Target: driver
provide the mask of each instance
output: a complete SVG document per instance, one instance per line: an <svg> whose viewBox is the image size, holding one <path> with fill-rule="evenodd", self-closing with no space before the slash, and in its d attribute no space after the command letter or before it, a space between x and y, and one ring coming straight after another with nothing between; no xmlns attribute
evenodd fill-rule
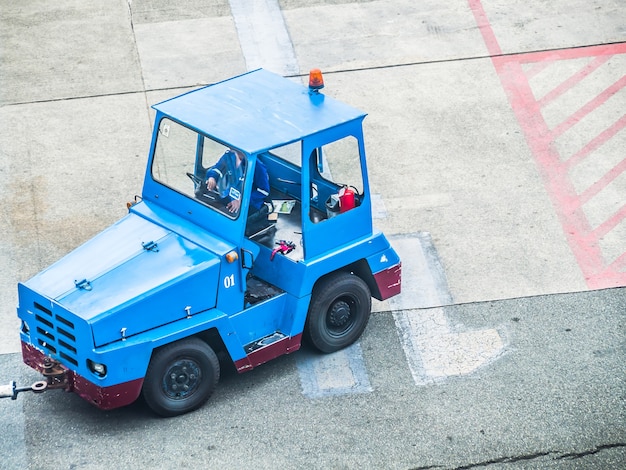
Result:
<svg viewBox="0 0 626 470"><path fill-rule="evenodd" d="M222 156L215 165L208 169L206 175L206 186L208 190L217 192L222 199L230 213L236 213L240 210L247 159L244 153L236 149L228 149ZM253 186L250 201L249 217L257 212L264 206L263 202L269 195L270 188L268 172L264 164L257 158L253 180Z"/></svg>

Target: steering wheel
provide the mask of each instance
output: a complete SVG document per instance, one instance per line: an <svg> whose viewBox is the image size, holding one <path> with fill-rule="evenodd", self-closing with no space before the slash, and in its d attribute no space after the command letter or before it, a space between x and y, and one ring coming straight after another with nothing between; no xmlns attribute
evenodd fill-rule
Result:
<svg viewBox="0 0 626 470"><path fill-rule="evenodd" d="M204 184L203 180L193 173L187 172L186 175L193 181L195 189L196 189Z"/></svg>
<svg viewBox="0 0 626 470"><path fill-rule="evenodd" d="M196 198L202 201L215 203L220 201L221 199L218 192L215 190L209 190L206 186L204 181L196 175L187 171L186 175L193 181L194 185L194 191Z"/></svg>

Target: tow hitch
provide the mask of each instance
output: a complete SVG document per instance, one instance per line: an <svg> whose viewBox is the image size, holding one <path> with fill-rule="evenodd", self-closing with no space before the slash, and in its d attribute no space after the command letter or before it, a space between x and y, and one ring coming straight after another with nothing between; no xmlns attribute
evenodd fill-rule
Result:
<svg viewBox="0 0 626 470"><path fill-rule="evenodd" d="M39 381L34 383L30 386L22 387L17 387L16 382L12 380L8 385L0 386L0 398L10 398L14 401L17 397L18 393L27 391L31 391L35 393L41 393L47 389L48 385L46 381Z"/></svg>
<svg viewBox="0 0 626 470"><path fill-rule="evenodd" d="M8 385L0 386L0 398L10 398L16 401L18 393L30 391L37 393L41 393L49 389L64 389L68 387L68 380L66 370L56 361L50 358L45 358L43 365L43 374L46 380L38 381L29 386L21 387L17 387L16 381L11 381Z"/></svg>

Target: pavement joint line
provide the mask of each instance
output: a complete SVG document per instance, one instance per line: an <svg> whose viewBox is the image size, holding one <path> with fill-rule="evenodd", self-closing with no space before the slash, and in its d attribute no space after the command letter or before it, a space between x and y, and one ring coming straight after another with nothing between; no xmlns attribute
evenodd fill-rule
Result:
<svg viewBox="0 0 626 470"><path fill-rule="evenodd" d="M618 45L622 45L626 46L626 42L621 41L617 42L611 42L560 48L546 49L505 53L494 55L489 54L472 56L433 60L406 62L394 64L385 64L377 66L359 67L324 71L324 75L358 72L373 70L379 70L426 65L451 63L467 61L514 57L523 57L535 54L566 51L581 50L600 47ZM149 88L142 90L133 90L87 95L53 98L40 100L24 101L0 104L0 108L4 107L46 103L116 96L168 91L192 89L207 86L214 84L213 82L203 82L199 83L177 86ZM301 78L308 77L308 72L282 75L286 78Z"/></svg>
<svg viewBox="0 0 626 470"><path fill-rule="evenodd" d="M151 106L148 100L146 89L146 83L145 79L144 68L142 65L141 55L138 48L137 44L137 40L135 28L135 23L133 14L132 3L133 0L127 0L128 11L130 28L132 33L133 51L134 54L139 66L139 74L143 91L141 92L143 95L147 113L148 115L148 119L150 122L150 108Z"/></svg>

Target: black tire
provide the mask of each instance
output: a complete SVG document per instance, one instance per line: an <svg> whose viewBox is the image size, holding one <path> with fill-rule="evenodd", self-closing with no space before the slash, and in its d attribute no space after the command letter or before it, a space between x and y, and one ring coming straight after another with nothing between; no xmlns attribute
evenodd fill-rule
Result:
<svg viewBox="0 0 626 470"><path fill-rule="evenodd" d="M345 272L341 272L329 276L319 281L313 291L305 328L305 339L321 352L330 353L344 348L355 342L362 334L368 322L371 310L371 293L366 283L358 276Z"/></svg>
<svg viewBox="0 0 626 470"><path fill-rule="evenodd" d="M172 417L192 411L203 405L208 399L216 388L220 374L220 368L218 359L212 348L198 338L191 338L170 344L155 352L150 362L143 385L143 396L148 406L156 413L165 417Z"/></svg>

